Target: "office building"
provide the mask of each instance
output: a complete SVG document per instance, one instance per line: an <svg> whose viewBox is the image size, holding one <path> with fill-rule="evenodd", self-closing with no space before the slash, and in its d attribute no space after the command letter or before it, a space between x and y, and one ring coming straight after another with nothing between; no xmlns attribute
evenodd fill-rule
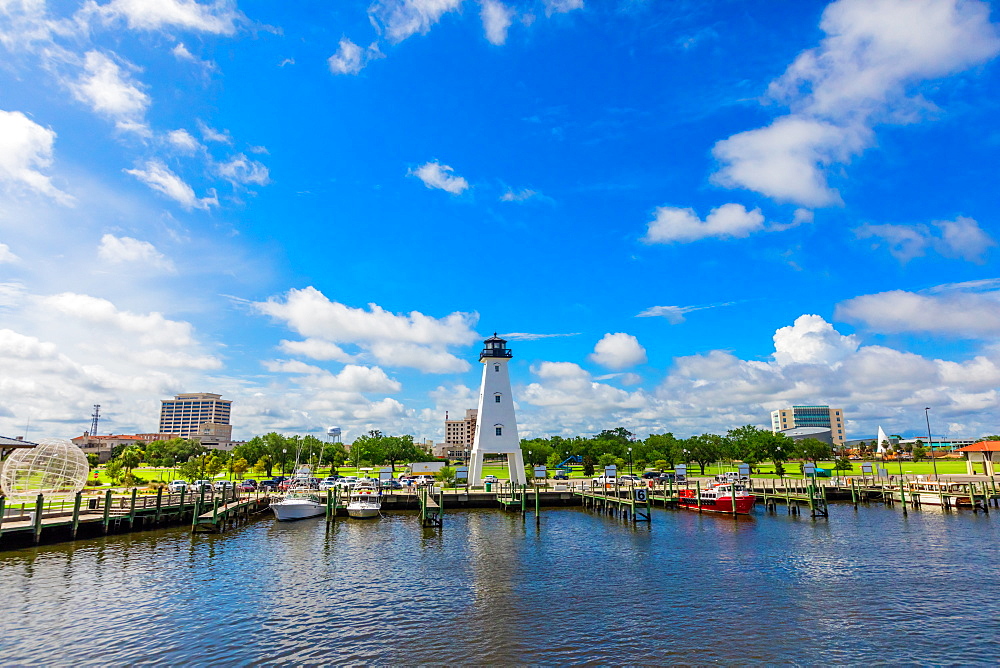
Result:
<svg viewBox="0 0 1000 668"><path fill-rule="evenodd" d="M828 405L812 405L810 406L796 406L786 409L779 409L771 412L772 432L779 433L791 429L806 427L821 428L829 429L833 446L840 447L844 445L845 439L845 428L843 410L838 408L831 409Z"/></svg>
<svg viewBox="0 0 1000 668"><path fill-rule="evenodd" d="M447 412L445 423L445 440L434 448L433 452L435 456L465 461L467 462L474 442L477 423L478 409L467 409L464 419L456 420L449 420Z"/></svg>
<svg viewBox="0 0 1000 668"><path fill-rule="evenodd" d="M222 400L220 394L202 393L185 393L176 395L173 400L162 400L159 431L165 433L177 434L185 438L200 437L202 441L224 442L231 440L232 428L230 422L231 400Z"/></svg>

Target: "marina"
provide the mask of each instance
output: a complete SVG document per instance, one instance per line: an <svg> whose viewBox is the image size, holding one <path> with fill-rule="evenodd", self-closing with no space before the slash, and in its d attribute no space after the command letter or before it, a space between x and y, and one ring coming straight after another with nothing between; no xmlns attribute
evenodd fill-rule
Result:
<svg viewBox="0 0 1000 668"><path fill-rule="evenodd" d="M448 511L445 530L420 527L419 510L399 511L376 522L307 520L277 523L267 513L232 532L191 534L185 527L161 528L0 553L0 585L9 595L2 649L6 661L22 665L160 663L172 664L331 663L621 664L706 663L859 663L875 658L893 663L982 664L992 648L999 603L981 589L1000 566L994 547L1000 536L994 516L929 508L906 517L882 505L832 504L829 522L786 514L731 517L652 508L652 523L628 523L581 507L547 508L537 524L531 515L486 508ZM679 620L698 614L709 597L723 624L714 625L711 643L702 642ZM49 598L33 592L57 592L61 609L80 613L51 616ZM80 623L81 613L101 623Z"/></svg>

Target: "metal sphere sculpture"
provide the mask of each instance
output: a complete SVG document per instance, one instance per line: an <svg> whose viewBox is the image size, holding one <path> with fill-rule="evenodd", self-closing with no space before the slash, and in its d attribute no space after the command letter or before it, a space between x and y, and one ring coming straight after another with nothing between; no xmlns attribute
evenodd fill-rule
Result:
<svg viewBox="0 0 1000 668"><path fill-rule="evenodd" d="M89 472L89 463L80 448L68 439L42 439L35 447L16 450L7 460L0 471L0 486L10 503L22 503L34 501L38 494L74 494L84 488Z"/></svg>

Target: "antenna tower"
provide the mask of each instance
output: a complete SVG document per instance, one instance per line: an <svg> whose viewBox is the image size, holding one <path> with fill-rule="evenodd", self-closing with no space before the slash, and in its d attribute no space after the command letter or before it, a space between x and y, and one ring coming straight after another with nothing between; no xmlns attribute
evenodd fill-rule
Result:
<svg viewBox="0 0 1000 668"><path fill-rule="evenodd" d="M94 411L92 415L92 419L90 435L92 436L96 436L98 432L98 426L100 414L100 405L95 403L94 407Z"/></svg>

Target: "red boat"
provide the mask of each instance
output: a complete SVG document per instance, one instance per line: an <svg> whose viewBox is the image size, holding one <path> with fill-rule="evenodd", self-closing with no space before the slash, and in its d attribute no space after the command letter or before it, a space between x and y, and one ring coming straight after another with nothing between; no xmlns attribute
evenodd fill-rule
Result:
<svg viewBox="0 0 1000 668"><path fill-rule="evenodd" d="M752 493L748 492L745 486L740 483L713 483L700 491L700 505L698 493L695 489L679 489L679 505L684 508L706 512L713 512L733 514L733 505L735 496L736 514L749 514L755 505L756 498Z"/></svg>

